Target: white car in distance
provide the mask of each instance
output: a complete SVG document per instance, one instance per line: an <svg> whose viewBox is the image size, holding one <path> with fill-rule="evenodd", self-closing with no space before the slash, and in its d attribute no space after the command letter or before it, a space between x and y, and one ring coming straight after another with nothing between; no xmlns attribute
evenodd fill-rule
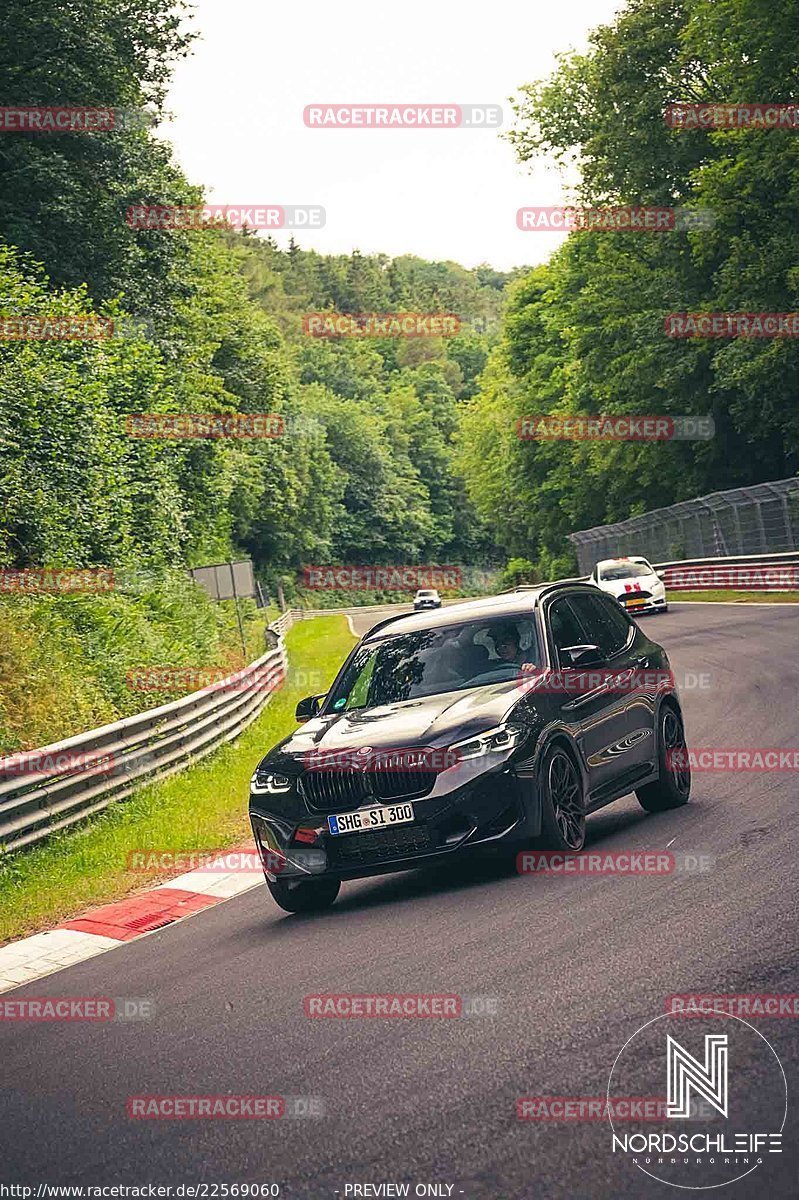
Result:
<svg viewBox="0 0 799 1200"><path fill-rule="evenodd" d="M433 609L441 607L441 600L437 589L421 589L416 592L413 606L415 611L419 611L425 609Z"/></svg>
<svg viewBox="0 0 799 1200"><path fill-rule="evenodd" d="M668 612L668 606L662 572L657 572L645 557L631 557L603 560L596 564L589 578L592 583L618 600L625 609L633 613L644 612Z"/></svg>

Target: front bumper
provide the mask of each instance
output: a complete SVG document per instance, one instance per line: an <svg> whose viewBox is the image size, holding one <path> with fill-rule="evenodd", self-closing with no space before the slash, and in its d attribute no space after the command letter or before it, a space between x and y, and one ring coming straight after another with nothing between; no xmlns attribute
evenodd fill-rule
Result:
<svg viewBox="0 0 799 1200"><path fill-rule="evenodd" d="M620 604L630 615L634 616L641 613L654 612L667 608L667 601L665 595L659 597L653 596L648 596L643 598L643 604L639 598L637 603L632 599L629 600L624 597L617 598Z"/></svg>
<svg viewBox="0 0 799 1200"><path fill-rule="evenodd" d="M250 818L264 870L269 878L329 876L344 880L415 868L481 846L537 836L541 826L536 806L524 801L532 792L530 781L520 779L508 763L483 773L449 794L410 799L414 806L414 822L373 830L336 835L329 833L326 816L307 811L297 819L269 809L269 795L251 795ZM299 844L295 839L296 831L313 826L320 830L313 844ZM373 807L374 800L361 807Z"/></svg>

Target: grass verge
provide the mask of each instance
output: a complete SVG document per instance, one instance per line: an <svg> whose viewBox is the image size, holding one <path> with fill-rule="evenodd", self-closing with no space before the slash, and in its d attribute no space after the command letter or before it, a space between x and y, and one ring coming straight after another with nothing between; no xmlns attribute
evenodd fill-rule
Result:
<svg viewBox="0 0 799 1200"><path fill-rule="evenodd" d="M693 592L671 592L669 598L675 601L709 602L762 603L799 603L799 591L764 593L766 592L753 592L724 589L711 589Z"/></svg>
<svg viewBox="0 0 799 1200"><path fill-rule="evenodd" d="M195 688L180 681L185 669L215 678L232 672L263 654L267 610L258 610L250 598L238 602L246 650L242 645L234 601L214 602L183 573L172 570L152 579L131 579L110 592L77 594L5 594L0 597L0 754L37 748L170 701ZM166 670L164 690L151 690L150 682L137 676L140 669Z"/></svg>
<svg viewBox="0 0 799 1200"><path fill-rule="evenodd" d="M295 727L294 711L298 698L325 690L354 641L343 615L299 623L286 636L290 665L286 682L256 721L234 743L219 750L198 765L167 780L142 789L130 799L74 829L55 835L43 844L0 860L0 944L53 926L93 906L114 901L169 877L167 872L130 870L127 865L132 852L152 850L178 853L212 851L240 842L250 834L246 808L249 777L264 751Z"/></svg>

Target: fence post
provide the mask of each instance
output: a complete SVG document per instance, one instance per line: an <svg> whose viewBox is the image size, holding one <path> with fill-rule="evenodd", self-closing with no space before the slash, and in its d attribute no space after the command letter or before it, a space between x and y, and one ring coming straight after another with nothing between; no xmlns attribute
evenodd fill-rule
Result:
<svg viewBox="0 0 799 1200"><path fill-rule="evenodd" d="M766 553L768 549L767 538L763 518L761 501L754 498L753 502L755 503L759 533L760 533L761 549Z"/></svg>

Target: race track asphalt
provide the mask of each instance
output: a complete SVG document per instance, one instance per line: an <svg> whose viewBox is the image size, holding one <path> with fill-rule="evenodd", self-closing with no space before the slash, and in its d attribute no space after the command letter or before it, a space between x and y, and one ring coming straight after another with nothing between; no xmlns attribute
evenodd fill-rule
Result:
<svg viewBox="0 0 799 1200"><path fill-rule="evenodd" d="M519 876L505 862L489 860L350 883L330 911L314 917L288 916L275 907L263 887L4 997L49 996L151 997L155 1015L140 1023L0 1023L0 1072L4 1102L0 1138L0 1180L6 1184L279 1183L282 1198L345 1196L345 1185L410 1181L451 1185L453 1199L658 1197L678 1194L611 1153L605 1122L535 1124L516 1120L516 1099L528 1095L602 1096L617 1052L638 1027L664 1011L665 998L674 993L799 993L797 942L797 773L697 773L688 807L652 817L631 796L589 818L589 848L605 851L658 850L709 855L708 871L655 876ZM794 747L798 744L799 608L676 604L668 614L643 619L648 633L667 647L677 677L693 674L701 685L682 689L689 744L694 747ZM131 1120L125 1110L128 1095L225 1093L323 1097L328 1115L318 1119L246 1120ZM302 997L320 993L443 993L496 998L497 1015L450 1020L308 1020ZM799 1196L799 1019L755 1020L783 1063L790 1091L784 1150L746 1179L714 1193L732 1200ZM769 1083L752 1068L744 1082L754 1107Z"/></svg>

